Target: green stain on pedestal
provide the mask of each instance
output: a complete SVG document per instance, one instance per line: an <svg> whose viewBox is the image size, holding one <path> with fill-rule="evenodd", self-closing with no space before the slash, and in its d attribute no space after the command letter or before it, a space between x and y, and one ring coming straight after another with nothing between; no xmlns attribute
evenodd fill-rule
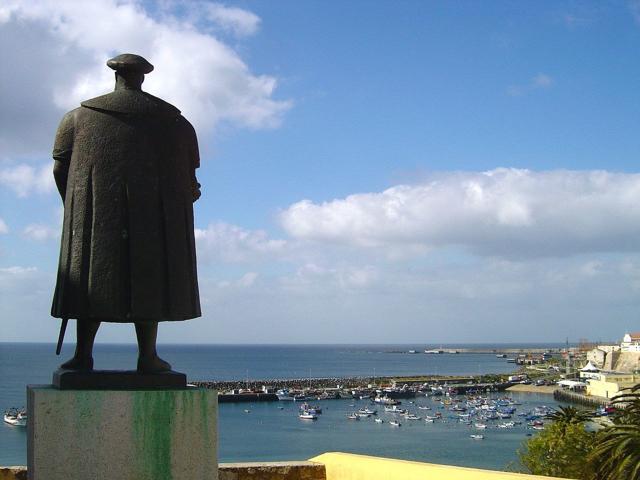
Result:
<svg viewBox="0 0 640 480"><path fill-rule="evenodd" d="M149 477L141 475L140 479L159 480L172 480L171 455L172 432L176 414L176 404L175 400L177 391L142 391L135 393L133 405L133 439L139 471L150 473Z"/></svg>

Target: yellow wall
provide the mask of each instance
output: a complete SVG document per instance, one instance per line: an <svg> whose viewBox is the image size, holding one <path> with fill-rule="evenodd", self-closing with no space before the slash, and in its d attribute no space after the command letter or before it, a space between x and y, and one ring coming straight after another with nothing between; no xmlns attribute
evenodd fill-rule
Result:
<svg viewBox="0 0 640 480"><path fill-rule="evenodd" d="M587 395L592 395L607 398L611 398L620 392L622 389L631 387L637 384L640 379L636 375L630 374L600 374L598 379L592 378L588 380L588 385L586 391Z"/></svg>
<svg viewBox="0 0 640 480"><path fill-rule="evenodd" d="M459 467L407 461L343 453L326 453L310 459L313 462L317 462L325 465L326 471L326 480L523 480L548 479L553 477L546 477Z"/></svg>

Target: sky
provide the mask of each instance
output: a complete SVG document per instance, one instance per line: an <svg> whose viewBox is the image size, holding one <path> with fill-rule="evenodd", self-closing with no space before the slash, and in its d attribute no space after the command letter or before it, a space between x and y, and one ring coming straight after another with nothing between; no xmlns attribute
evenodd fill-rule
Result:
<svg viewBox="0 0 640 480"><path fill-rule="evenodd" d="M113 73L104 62L122 52L139 53L156 66L142 88L176 105L195 127L200 142L202 198L194 205L202 319L160 325L160 343L383 343L562 342L566 339L617 340L640 326L640 1L439 2L431 1L182 1L94 0L88 3L65 0L3 0L0 4L0 244L0 341L55 342L60 322L49 315L59 252L62 206L53 182L51 148L58 122L66 111L113 88ZM134 342L131 325L102 326L98 342Z"/></svg>

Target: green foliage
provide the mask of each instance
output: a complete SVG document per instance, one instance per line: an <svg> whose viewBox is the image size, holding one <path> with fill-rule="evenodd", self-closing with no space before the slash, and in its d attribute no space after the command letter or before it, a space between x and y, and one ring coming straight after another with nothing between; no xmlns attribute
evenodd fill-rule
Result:
<svg viewBox="0 0 640 480"><path fill-rule="evenodd" d="M546 417L554 422L558 422L564 424L583 424L588 421L589 421L592 415L589 411L581 410L571 406L561 407Z"/></svg>
<svg viewBox="0 0 640 480"><path fill-rule="evenodd" d="M521 462L528 472L532 474L587 480L596 479L592 474L591 466L587 464L586 459L594 448L594 434L585 430L583 423L575 421L555 421L534 437L524 444L518 453Z"/></svg>
<svg viewBox="0 0 640 480"><path fill-rule="evenodd" d="M599 480L640 480L640 384L615 397L612 403L617 406L622 406L626 407L613 416L613 424L598 433L596 445L589 458L590 465Z"/></svg>

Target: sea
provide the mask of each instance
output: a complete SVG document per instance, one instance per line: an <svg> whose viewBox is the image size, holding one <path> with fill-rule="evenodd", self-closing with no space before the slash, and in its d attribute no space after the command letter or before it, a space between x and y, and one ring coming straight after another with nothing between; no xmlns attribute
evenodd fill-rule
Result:
<svg viewBox="0 0 640 480"><path fill-rule="evenodd" d="M304 460L328 451L340 451L435 463L501 470L513 468L517 463L517 451L532 432L524 424L506 430L493 425L483 432L484 440L472 440L473 427L445 417L444 421L431 423L401 420L401 428L389 425L394 416L379 409L378 415L386 421L382 425L373 421L373 417L355 421L346 419L346 414L370 404L364 400L342 399L311 402L322 407L323 412L316 421L298 419L298 404L294 402L227 403L219 405L219 462ZM411 350L421 351L426 347L418 345L158 345L159 354L177 370L186 373L189 381L208 381L235 380L252 383L262 380L353 377L357 376L462 375L512 372L515 366L492 354L470 353L432 355L405 353ZM0 343L0 409L26 406L26 384L51 384L51 374L63 360L72 356L73 344L65 346L60 357L55 356L53 344ZM0 427L0 465L26 465L26 429L3 423ZM135 369L137 350L135 345L96 344L94 355L96 369ZM518 411L528 411L538 406L558 407L550 395L511 393L509 397L521 404ZM482 348L558 348L556 344L476 344L472 345L442 345L443 349ZM436 411L440 406L425 396L403 401L403 405L418 414L429 413L416 407L427 406Z"/></svg>

